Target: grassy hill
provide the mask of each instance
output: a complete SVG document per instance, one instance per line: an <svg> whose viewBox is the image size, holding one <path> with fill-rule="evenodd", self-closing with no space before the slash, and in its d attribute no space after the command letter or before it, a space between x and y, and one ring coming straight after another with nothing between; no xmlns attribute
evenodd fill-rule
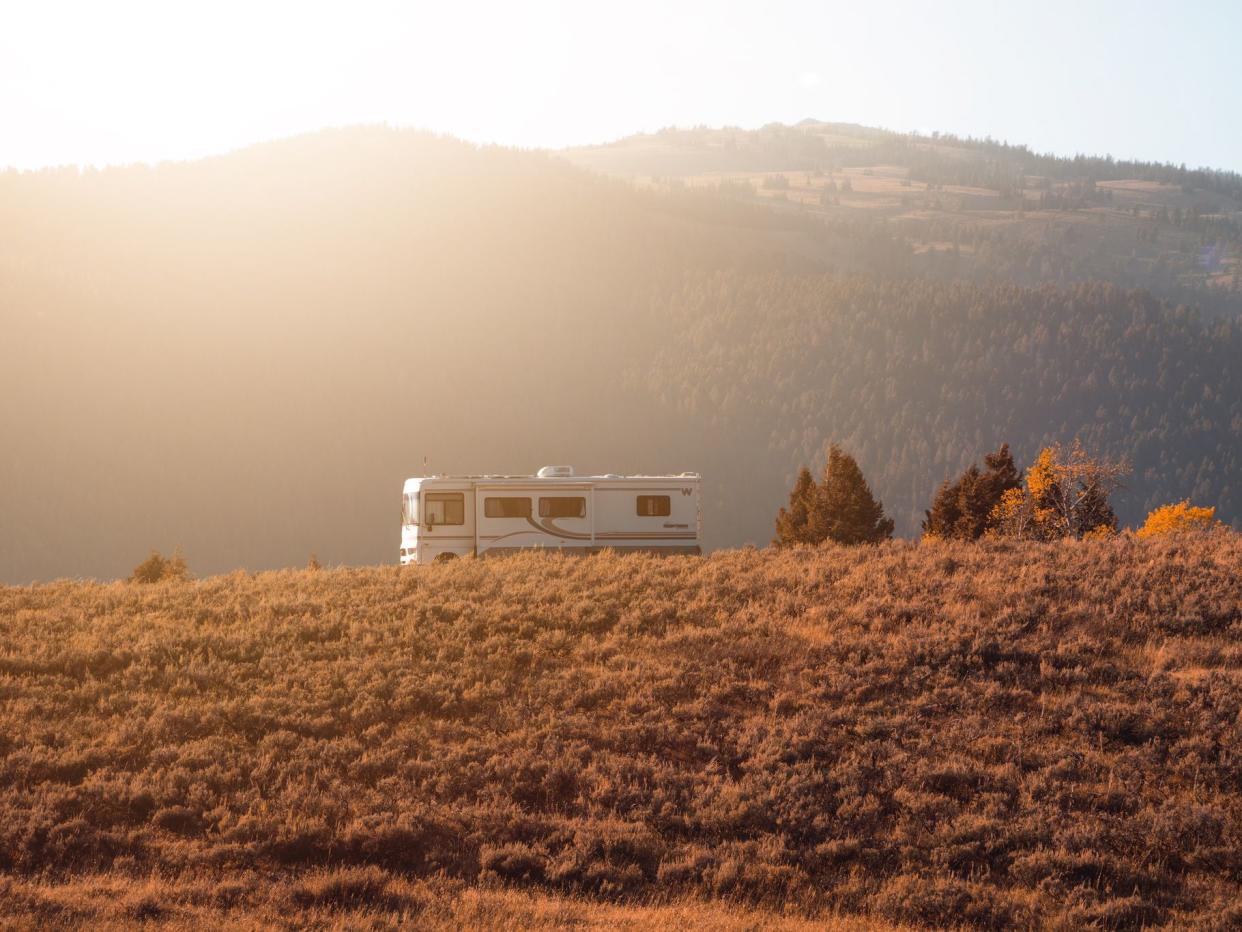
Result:
<svg viewBox="0 0 1242 932"><path fill-rule="evenodd" d="M494 921L510 907L535 922L556 915L607 924L645 915L659 921L773 922L840 916L943 927L1055 924L1232 928L1241 920L1242 537L1223 532L1178 540L980 546L895 543L879 548L720 552L704 559L606 555L585 559L535 555L403 570L393 567L229 575L153 586L72 582L0 590L0 910L37 922L309 920L333 915L361 923L425 914L428 922Z"/></svg>

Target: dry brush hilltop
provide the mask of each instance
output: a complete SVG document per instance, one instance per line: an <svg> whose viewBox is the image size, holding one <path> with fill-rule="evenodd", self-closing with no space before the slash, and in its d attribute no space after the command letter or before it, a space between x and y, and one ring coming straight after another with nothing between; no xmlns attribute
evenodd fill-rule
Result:
<svg viewBox="0 0 1242 932"><path fill-rule="evenodd" d="M157 918L172 922L391 921L422 915L443 925L513 909L530 917L686 916L771 922L839 915L910 924L1237 927L1242 886L1242 537L1224 531L1172 539L923 545L721 552L707 558L521 556L419 568L392 567L244 574L152 585L70 581L0 591L0 912L65 924Z"/></svg>

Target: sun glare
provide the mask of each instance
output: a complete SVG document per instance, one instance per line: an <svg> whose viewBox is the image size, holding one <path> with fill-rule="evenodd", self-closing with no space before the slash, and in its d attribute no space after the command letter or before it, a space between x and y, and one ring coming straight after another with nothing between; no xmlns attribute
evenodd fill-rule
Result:
<svg viewBox="0 0 1242 932"><path fill-rule="evenodd" d="M1051 0L1034 20L1017 7L964 0L950 12L908 0L886 4L880 17L863 4L782 0L766 3L634 0L623 7L565 0L447 3L359 0L355 2L188 2L52 0L9 5L0 18L0 167L190 158L327 126L382 122L421 127L475 141L530 147L594 144L667 126L734 125L749 128L813 117L908 131L920 126L964 134L1023 140L1041 151L1111 151L1122 156L1234 165L1239 151L1234 122L1220 118L1232 102L1219 70L1231 58L1236 10L1195 10L1213 29L1195 28L1189 15L1153 5L1142 17L1112 17L1101 7ZM1173 94L1146 61L1178 60L1180 86L1201 88L1191 100ZM1080 63L1078 70L1046 67L1047 48ZM1068 32L1058 25L1068 18L1079 25Z"/></svg>
<svg viewBox="0 0 1242 932"><path fill-rule="evenodd" d="M2 50L0 103L20 124L38 129L26 138L6 140L0 162L25 167L71 162L97 164L195 157L324 126L385 122L416 125L464 136L533 145L541 140L523 130L538 127L540 115L565 85L563 50L570 45L555 17L497 6L476 12L430 4L369 3L365 4L246 3L178 4L132 2L117 4L28 5L15 13Z"/></svg>

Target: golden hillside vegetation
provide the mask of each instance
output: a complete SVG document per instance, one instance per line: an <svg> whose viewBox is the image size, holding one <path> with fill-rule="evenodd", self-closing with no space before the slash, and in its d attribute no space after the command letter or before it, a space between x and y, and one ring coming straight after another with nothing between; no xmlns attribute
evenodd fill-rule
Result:
<svg viewBox="0 0 1242 932"><path fill-rule="evenodd" d="M443 925L518 915L677 924L687 910L734 923L848 916L932 926L1070 923L1227 927L1242 921L1242 537L1223 531L1181 538L1026 545L999 543L721 552L704 559L606 555L585 559L532 555L429 567L277 572L155 584L69 582L0 591L0 911L32 922L318 920L381 924L419 915Z"/></svg>

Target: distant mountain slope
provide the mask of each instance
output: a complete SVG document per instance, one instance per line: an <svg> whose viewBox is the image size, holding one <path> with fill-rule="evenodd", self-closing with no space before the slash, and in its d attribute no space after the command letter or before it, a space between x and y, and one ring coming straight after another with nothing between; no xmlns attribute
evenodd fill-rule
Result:
<svg viewBox="0 0 1242 932"><path fill-rule="evenodd" d="M182 547L196 572L302 564L312 551L327 562L379 562L395 557L400 480L427 470L519 473L553 461L602 472L698 469L705 474L707 544L765 543L792 470L836 438L852 447L906 534L944 476L1004 439L1027 457L1043 439L1083 434L1109 452L1132 454L1141 469L1122 515L1136 521L1147 504L1193 495L1239 521L1237 326L1108 289L1021 290L941 284L920 274L917 257L894 229L695 190L655 190L592 175L545 154L476 147L412 132L372 128L314 134L199 162L106 170L0 174L0 429L9 440L0 451L0 580L126 574L150 549Z"/></svg>
<svg viewBox="0 0 1242 932"><path fill-rule="evenodd" d="M692 206L590 176L545 155L475 147L411 132L359 128L291 139L200 162L120 169L0 174L0 279L5 338L0 341L0 425L10 441L0 455L0 578L124 574L148 548L182 545L199 571L301 563L312 550L328 560L380 561L396 550L399 482L428 463L432 470L521 471L553 460L608 470L692 468L697 464L667 462L644 422L614 391L617 361L638 352L648 297L694 268L786 266L771 212L739 207L740 224L694 219Z"/></svg>
<svg viewBox="0 0 1242 932"><path fill-rule="evenodd" d="M606 145L565 150L563 156L578 165L652 186L709 190L733 200L765 202L813 217L831 227L849 226L859 236L892 241L884 273L1036 284L1104 280L1128 287L1144 287L1175 303L1191 303L1210 313L1232 316L1242 312L1242 174L1098 157L1039 155L1022 146L939 135L923 136L807 120L793 127L775 124L752 131L700 128L634 136ZM830 248L817 256L827 267L857 270L860 266Z"/></svg>
<svg viewBox="0 0 1242 932"><path fill-rule="evenodd" d="M1080 438L1097 453L1128 460L1135 469L1117 500L1122 521L1136 525L1153 506L1187 497L1216 506L1225 520L1242 521L1242 339L1242 327L1161 304L1145 292L1124 291L1109 285L1027 288L769 274L724 274L688 283L668 300L660 315L670 337L654 359L639 362L632 379L651 388L655 407L676 409L704 451L704 460L725 475L706 511L731 540L769 530L773 503L783 501L799 464L822 467L824 442L834 438L853 451L903 534L915 534L934 487L1006 441L1025 466L1044 443Z"/></svg>

